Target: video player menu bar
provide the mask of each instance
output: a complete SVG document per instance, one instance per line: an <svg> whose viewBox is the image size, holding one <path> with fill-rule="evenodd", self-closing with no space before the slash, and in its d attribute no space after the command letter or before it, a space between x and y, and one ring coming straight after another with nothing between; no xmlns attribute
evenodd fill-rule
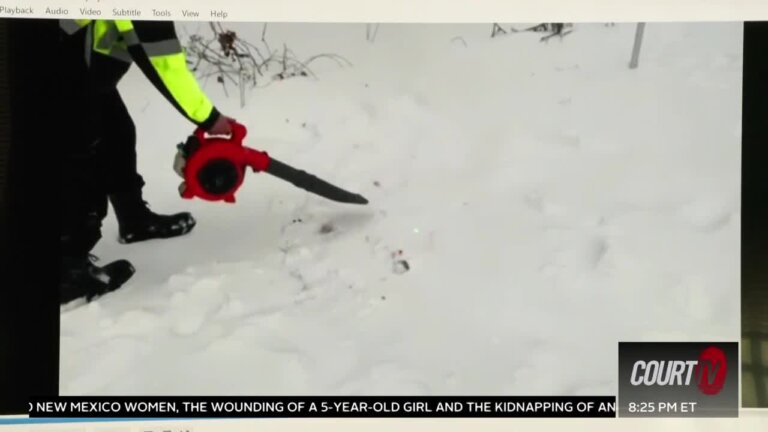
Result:
<svg viewBox="0 0 768 432"><path fill-rule="evenodd" d="M0 17L33 18L68 18L141 19L195 20L199 19L221 21L227 20L233 15L225 8L207 9L185 8L125 8L101 6L64 7L50 6L44 7L28 4L21 4L16 6L8 6L0 5Z"/></svg>
<svg viewBox="0 0 768 432"><path fill-rule="evenodd" d="M238 0L79 0L0 0L0 17L31 18L78 18L172 20L291 22L379 23L384 22L422 23L481 22L652 22L656 21L717 22L768 20L768 0L690 0L688 5L672 2L639 2L635 0L592 0L586 5L574 7L571 0L542 0L525 2L461 0L415 2L411 0L261 0L254 2Z"/></svg>

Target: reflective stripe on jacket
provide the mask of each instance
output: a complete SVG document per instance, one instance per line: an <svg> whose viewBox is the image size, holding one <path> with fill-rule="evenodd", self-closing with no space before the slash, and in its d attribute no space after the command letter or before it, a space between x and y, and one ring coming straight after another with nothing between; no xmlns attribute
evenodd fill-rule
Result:
<svg viewBox="0 0 768 432"><path fill-rule="evenodd" d="M177 36L174 23L169 21L92 20L82 19L80 20L60 20L60 28L68 34L86 31L85 61L89 64L95 55L104 56L125 64L126 69L132 64L136 64L157 89L187 118L197 125L207 129L221 116L200 86L194 75L188 68L186 56Z"/></svg>

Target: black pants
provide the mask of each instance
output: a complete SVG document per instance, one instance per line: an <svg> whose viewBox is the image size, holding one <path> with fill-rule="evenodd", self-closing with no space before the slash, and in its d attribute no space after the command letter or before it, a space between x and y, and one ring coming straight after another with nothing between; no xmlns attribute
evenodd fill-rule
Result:
<svg viewBox="0 0 768 432"><path fill-rule="evenodd" d="M84 91L78 98L74 108L85 117L75 122L77 129L63 150L65 154L62 175L63 198L62 245L64 255L76 257L86 256L101 238L101 227L108 210L108 195L113 194L139 194L145 182L137 171L136 136L134 123L118 91L114 89L107 91Z"/></svg>
<svg viewBox="0 0 768 432"><path fill-rule="evenodd" d="M57 110L67 129L61 132L61 191L60 195L62 252L65 257L81 258L87 256L101 238L101 227L108 210L109 194L135 194L140 196L144 181L137 171L136 136L134 123L117 89L118 82L127 70L128 66L118 61L94 54L86 55L87 32L82 31L72 36L60 35L58 54L58 69L64 103Z"/></svg>

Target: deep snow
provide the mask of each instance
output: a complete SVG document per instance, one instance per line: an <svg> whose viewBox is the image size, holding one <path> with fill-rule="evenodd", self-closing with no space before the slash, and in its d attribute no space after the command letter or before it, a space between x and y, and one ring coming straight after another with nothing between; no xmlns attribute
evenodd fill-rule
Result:
<svg viewBox="0 0 768 432"><path fill-rule="evenodd" d="M179 199L172 164L175 147L192 129L134 69L120 87L138 126L140 168L147 181L146 196L156 212L192 210L199 224L189 237L128 246L117 244L115 219L110 215L96 253L105 261L123 257L132 259L139 272L126 287L91 304L62 314L61 390L62 394L610 394L616 391L617 341L737 339L739 335L741 24L648 24L638 70L628 69L635 25L577 25L574 33L543 45L536 34L516 34L490 39L491 25L381 25L374 44L365 40L365 25L269 24L267 37L274 47L285 43L302 57L330 51L351 60L352 68L320 61L312 65L318 79L290 79L253 91L242 111L235 91L227 98L213 80L205 86L221 109L249 126L248 144L368 197L372 204L363 208L327 202L265 175L250 175L233 205ZM262 24L232 24L242 37L260 39ZM410 271L394 272L394 258L408 260ZM208 31L204 23L185 23L182 29ZM332 224L331 233L320 233L323 224Z"/></svg>

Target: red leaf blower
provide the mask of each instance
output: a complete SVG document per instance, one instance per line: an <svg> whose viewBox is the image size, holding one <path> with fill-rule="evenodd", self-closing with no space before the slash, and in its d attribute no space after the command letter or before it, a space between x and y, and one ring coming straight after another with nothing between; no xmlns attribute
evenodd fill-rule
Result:
<svg viewBox="0 0 768 432"><path fill-rule="evenodd" d="M183 170L185 183L180 195L186 199L198 198L211 201L235 202L235 194L244 181L246 167L250 167L255 173L264 172L289 182L295 186L333 201L352 204L368 204L368 200L362 196L342 189L306 172L292 167L271 157L267 153L244 146L243 141L248 131L243 124L232 122L232 136L228 138L216 137L207 137L204 130L199 129L183 143L178 146L186 160Z"/></svg>

